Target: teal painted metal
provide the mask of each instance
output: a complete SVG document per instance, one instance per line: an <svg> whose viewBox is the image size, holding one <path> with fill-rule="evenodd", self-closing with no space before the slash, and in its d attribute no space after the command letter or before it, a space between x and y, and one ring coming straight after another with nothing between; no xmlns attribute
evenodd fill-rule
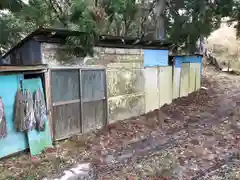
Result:
<svg viewBox="0 0 240 180"><path fill-rule="evenodd" d="M17 90L19 86L20 79L23 79L23 75L1 75L0 78L0 96L2 97L4 105L7 125L7 137L3 139L0 140L0 158L22 151L28 148L27 137L25 133L22 133L16 132L14 125L14 109L15 97Z"/></svg>
<svg viewBox="0 0 240 180"><path fill-rule="evenodd" d="M48 120L46 122L46 126L45 131L41 132L39 132L35 130L33 130L27 133L28 141L30 149L31 155L33 155L34 156L39 154L46 148L52 147L52 142L50 128ZM28 89L32 94L38 89L40 88L43 94L43 89L42 82L40 78L33 78L35 79L30 79L24 80L23 87L24 89Z"/></svg>

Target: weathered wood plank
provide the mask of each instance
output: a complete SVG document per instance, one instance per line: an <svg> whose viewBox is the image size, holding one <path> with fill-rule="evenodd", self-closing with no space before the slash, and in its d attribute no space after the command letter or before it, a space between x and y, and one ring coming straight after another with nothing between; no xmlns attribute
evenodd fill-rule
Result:
<svg viewBox="0 0 240 180"><path fill-rule="evenodd" d="M102 128L105 124L107 116L107 104L106 100L102 100L98 101L94 101L86 103L83 103L83 118L82 123L83 129L83 133L86 133L92 130L94 130Z"/></svg>
<svg viewBox="0 0 240 180"><path fill-rule="evenodd" d="M57 106L54 106L53 109L54 127L55 140L59 140L62 139L67 138L75 134L77 134L81 132L81 128L80 107L80 103L75 103L71 104Z"/></svg>
<svg viewBox="0 0 240 180"><path fill-rule="evenodd" d="M5 66L0 66L0 72L8 72L12 71L15 72L20 71L18 72L25 71L30 71L43 70L47 69L47 65L43 65L29 66L10 66L6 65L8 66L3 65Z"/></svg>
<svg viewBox="0 0 240 180"><path fill-rule="evenodd" d="M50 128L50 132L51 132L52 139L54 139L53 126L52 110L52 106L51 93L51 74L49 71L44 73L45 82L44 86L46 97L46 103L48 115L49 124Z"/></svg>

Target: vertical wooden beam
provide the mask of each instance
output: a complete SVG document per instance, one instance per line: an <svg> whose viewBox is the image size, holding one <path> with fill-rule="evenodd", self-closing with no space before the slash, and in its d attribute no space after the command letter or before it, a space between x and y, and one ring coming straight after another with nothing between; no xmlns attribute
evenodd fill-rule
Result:
<svg viewBox="0 0 240 180"><path fill-rule="evenodd" d="M53 119L52 116L52 100L51 96L52 98L51 89L51 71L49 68L47 72L46 71L44 75L45 81L45 85L44 89L45 87L46 97L46 102L48 117L50 128L52 138L53 142L55 140L54 133Z"/></svg>
<svg viewBox="0 0 240 180"><path fill-rule="evenodd" d="M106 117L105 122L103 122L105 127L107 125L109 124L109 111L108 107L109 109L108 102L108 83L107 74L107 70L105 67L104 72L104 84L105 88L104 86L105 90L105 99L106 103L105 101L106 105L106 109L105 114L106 112Z"/></svg>
<svg viewBox="0 0 240 180"><path fill-rule="evenodd" d="M83 69L79 68L79 84L80 98L79 96L80 100L80 127L81 125L80 133L84 133L83 120L83 100L82 95L83 97L82 86L82 70Z"/></svg>

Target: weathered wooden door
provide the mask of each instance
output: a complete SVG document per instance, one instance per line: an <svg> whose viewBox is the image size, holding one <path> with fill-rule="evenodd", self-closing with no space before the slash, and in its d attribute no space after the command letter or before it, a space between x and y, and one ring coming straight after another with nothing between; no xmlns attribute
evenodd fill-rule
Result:
<svg viewBox="0 0 240 180"><path fill-rule="evenodd" d="M92 68L60 68L56 69L51 69L51 78L52 110L52 114L54 134L54 139L57 140L64 139L76 134L85 133L91 130L99 129L100 128L107 123L107 106L106 83L106 75L104 69Z"/></svg>
<svg viewBox="0 0 240 180"><path fill-rule="evenodd" d="M58 140L70 137L74 134L77 134L81 133L81 120L80 109L81 111L80 104L80 74L79 69L51 69L51 88L52 110L53 128L54 140Z"/></svg>
<svg viewBox="0 0 240 180"><path fill-rule="evenodd" d="M80 81L81 87L81 105L82 111L81 109L82 115L81 113L82 121L82 132L85 133L94 130L102 128L103 126L107 124L107 111L106 78L106 74L105 70L101 69L81 69L80 75L81 75Z"/></svg>

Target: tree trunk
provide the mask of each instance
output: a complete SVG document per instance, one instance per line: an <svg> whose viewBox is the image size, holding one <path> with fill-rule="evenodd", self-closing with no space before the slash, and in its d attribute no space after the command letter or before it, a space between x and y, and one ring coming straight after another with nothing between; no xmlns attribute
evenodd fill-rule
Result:
<svg viewBox="0 0 240 180"><path fill-rule="evenodd" d="M165 18L164 13L166 5L166 0L157 0L156 9L156 21L157 21L155 34L155 38L157 39L164 40L165 38Z"/></svg>

